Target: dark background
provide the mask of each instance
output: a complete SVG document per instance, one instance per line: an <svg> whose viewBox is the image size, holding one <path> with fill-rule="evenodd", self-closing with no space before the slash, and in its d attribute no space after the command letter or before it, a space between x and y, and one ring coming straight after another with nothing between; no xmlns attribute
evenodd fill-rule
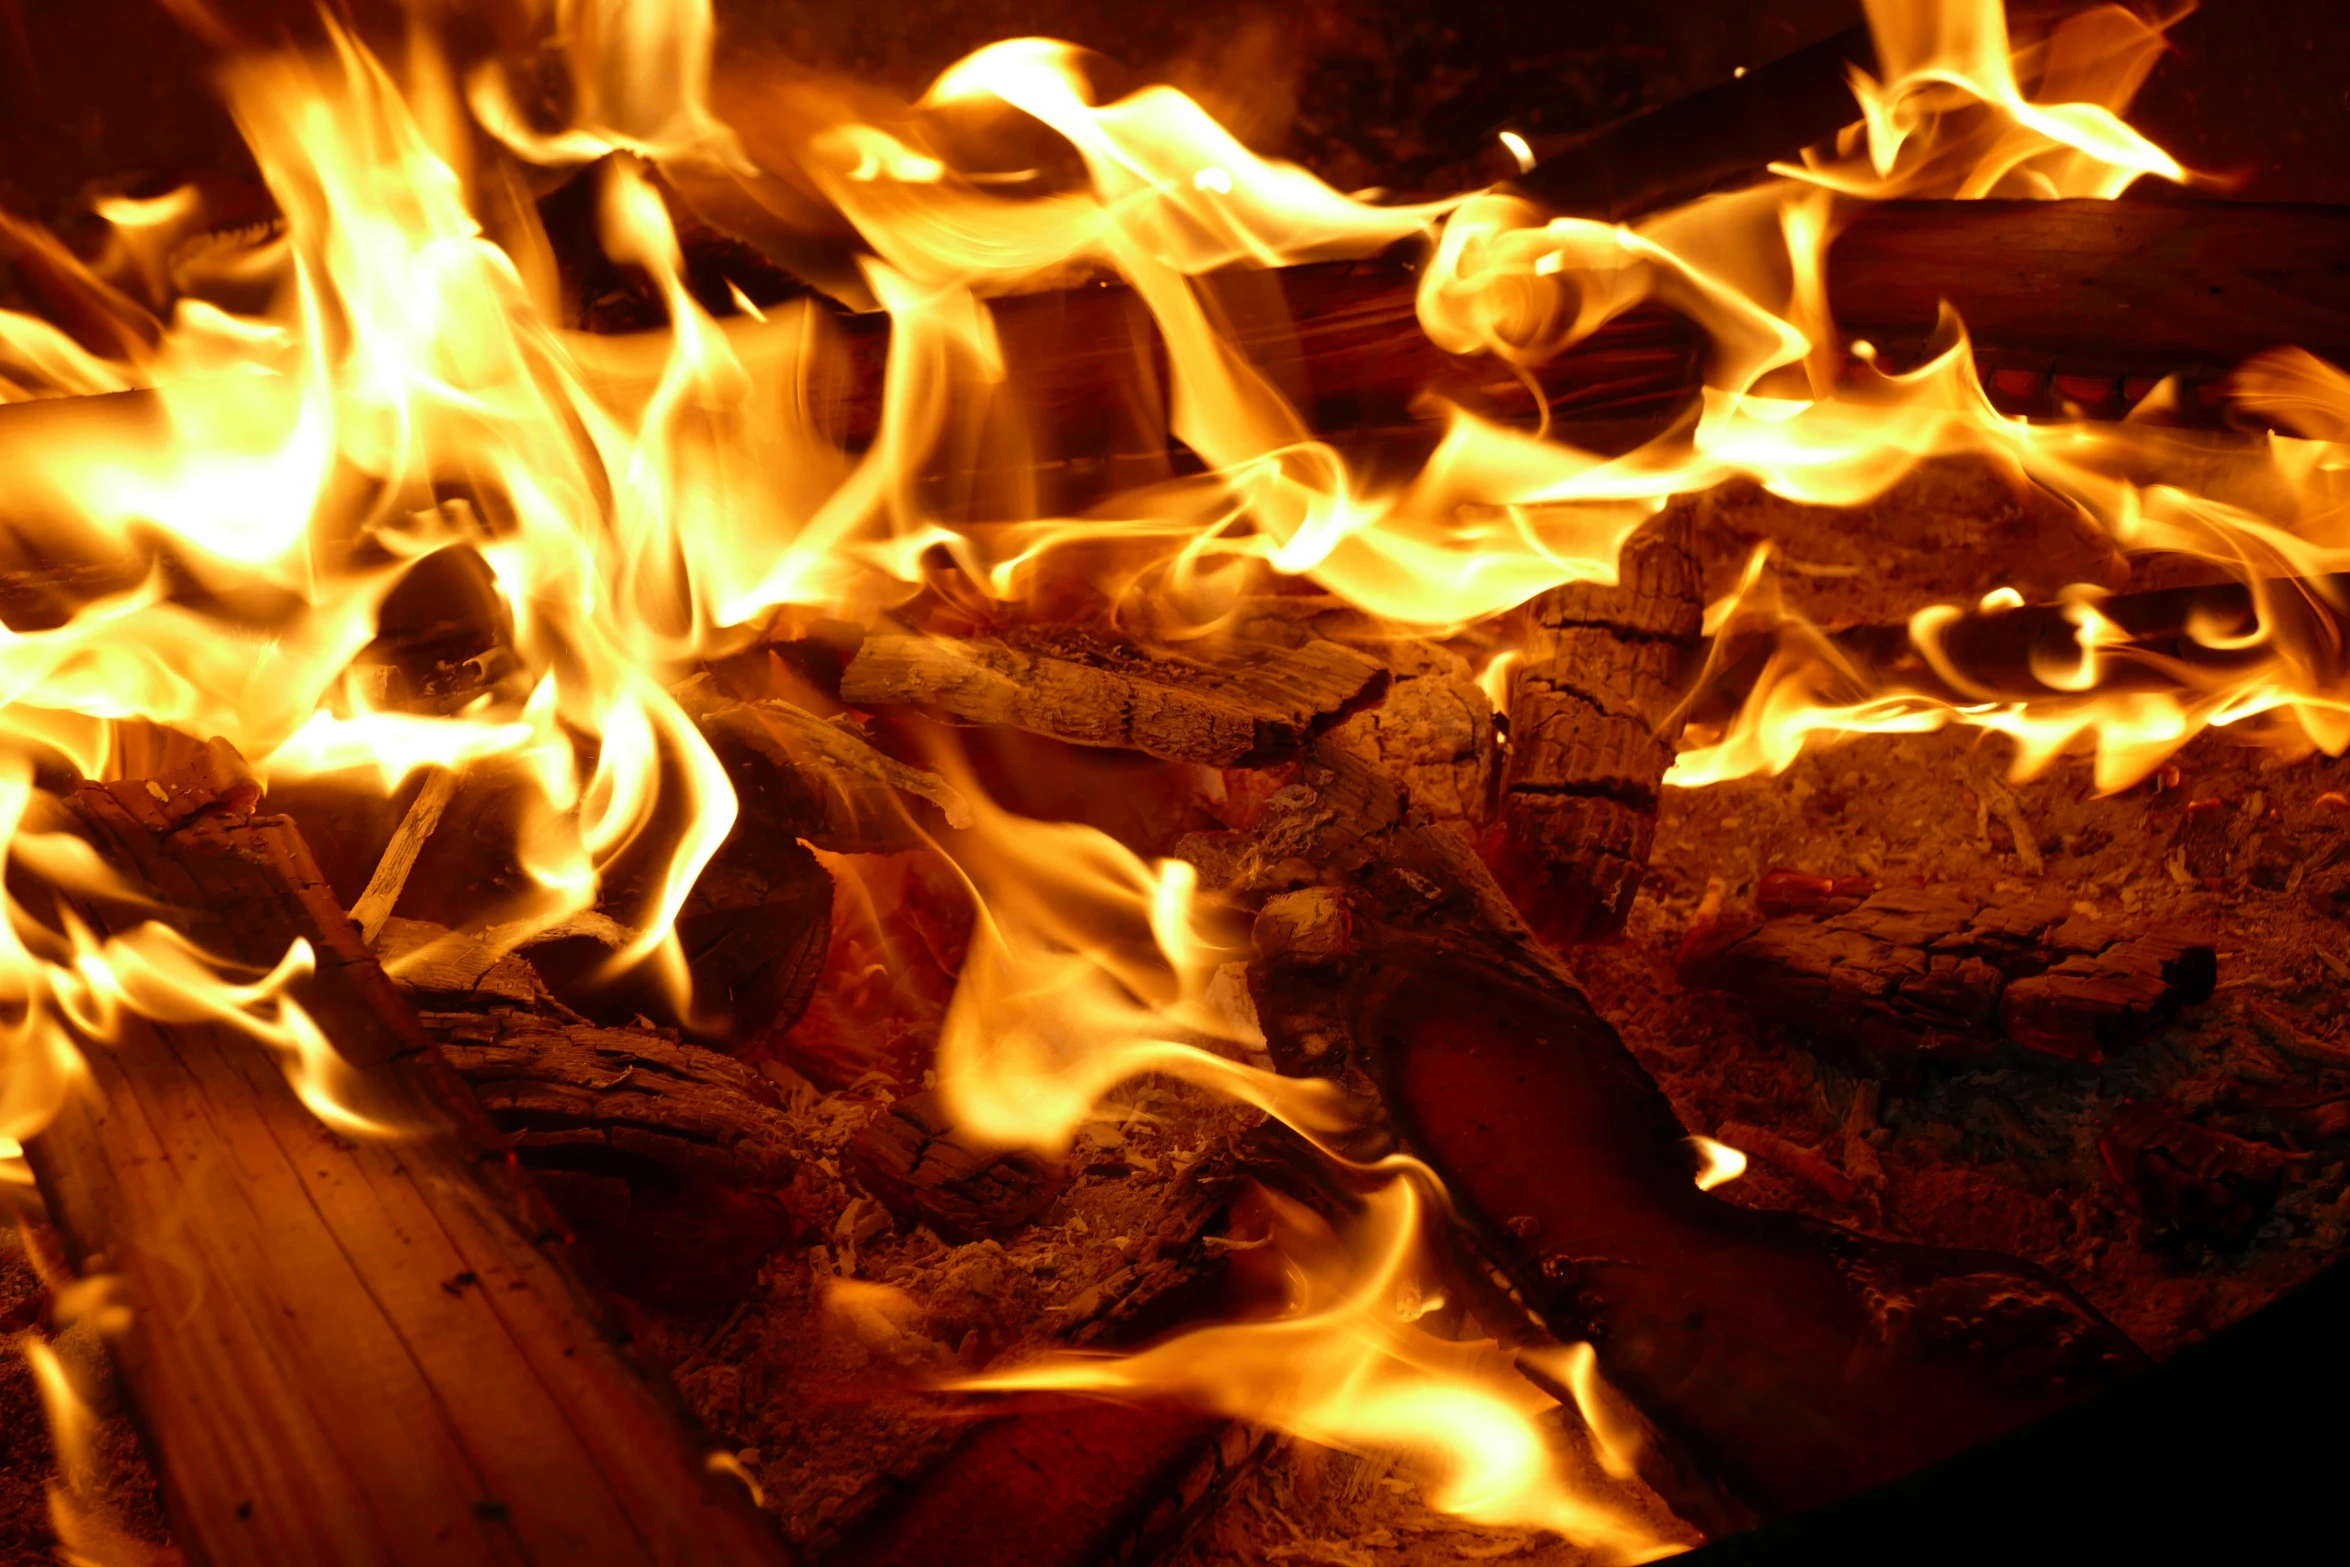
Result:
<svg viewBox="0 0 2350 1567"><path fill-rule="evenodd" d="M740 72L770 52L911 93L960 54L996 38L1036 33L1065 37L1113 56L1141 79L1171 79L1195 92L1257 148L1303 160L1341 187L1456 188L1498 174L1495 132L1513 127L1545 146L1639 108L1660 104L1853 24L1861 13L1855 0L1648 0L1640 4L1503 0L931 0L719 0L723 65ZM208 90L213 52L159 0L0 0L0 202L21 215L61 220L93 182L165 184L191 168L234 164L236 140ZM2176 46L2144 96L2137 122L2192 166L2241 176L2241 199L2350 201L2350 16L2340 0L2210 0L2172 32ZM309 0L217 0L212 9L250 41L315 30ZM467 34L520 36L522 0L442 0ZM337 0L370 36L397 40L391 0Z"/></svg>

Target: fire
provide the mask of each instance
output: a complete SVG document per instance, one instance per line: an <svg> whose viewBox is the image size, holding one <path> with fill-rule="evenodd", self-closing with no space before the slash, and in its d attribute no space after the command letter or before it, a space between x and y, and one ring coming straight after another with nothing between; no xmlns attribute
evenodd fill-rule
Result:
<svg viewBox="0 0 2350 1567"><path fill-rule="evenodd" d="M76 898L113 895L87 847L36 822L35 766L119 777L133 725L226 738L270 781L324 777L387 794L419 769L501 765L532 784L517 849L538 890L513 933L591 909L617 867L654 867L617 958L687 985L670 920L735 821L730 784L671 688L781 623L875 617L945 570L999 601L1102 546L1190 632L1209 635L1245 591L1298 575L1378 616L1436 630L1484 621L1561 582L1611 579L1621 544L1673 496L1744 478L1808 503L1864 502L1931 456L1977 455L2068 500L2130 550L2194 553L2276 599L2272 580L2347 570L2338 499L2350 379L2301 355L2248 365L2235 396L2292 433L2218 456L2141 423L2025 423L1993 409L1956 322L1934 358L1897 372L1839 344L1823 260L1846 202L1901 196L2095 196L2190 175L2120 118L2162 44L2160 30L2113 6L2081 13L2019 50L1993 0L1870 0L1883 77L1856 76L1853 128L1768 183L1625 226L1550 216L1498 192L1392 207L1341 195L1302 169L1258 156L1170 88L1099 103L1077 50L1033 38L985 48L888 112L820 83L775 96L754 124L719 117L708 0L558 0L573 121L548 129L494 64L455 84L421 22L405 82L334 25L323 55L245 57L223 82L283 226L211 239L195 192L101 205L112 242L91 261L13 217L0 237L42 268L58 321L0 311L0 446L16 533L50 557L113 574L54 628L0 631L0 848ZM982 912L938 1056L942 1088L966 1125L1004 1142L1057 1147L1116 1084L1158 1071L1249 1101L1330 1147L1350 1128L1336 1089L1249 1068L1211 982L1241 946L1181 863L1148 864L1090 830L985 808L949 847ZM1350 1235L1275 1203L1291 1294L1283 1316L1198 1330L1127 1358L1021 1367L986 1384L1175 1393L1336 1446L1406 1450L1433 1467L1439 1505L1476 1520L1553 1528L1630 1560L1656 1549L1586 1478L1562 1475L1541 1430L1555 1403L1497 1345L1448 1342L1414 1326L1428 1178L1394 1171ZM1628 454L1606 456L1454 409L1426 464L1400 480L1353 466L1228 338L1192 280L1221 268L1358 256L1430 240L1416 306L1434 343L1524 372L1643 302L1683 312L1713 344L1692 416ZM1706 626L1773 625L1782 650L1742 712L1676 767L1679 785L1782 769L1815 738L1966 723L2014 736L2024 767L2089 746L2103 787L2125 785L2204 727L2270 717L2334 752L2350 732L2326 665L2265 612L2225 681L2117 696L2099 678L2119 644L2090 590L2070 596L2081 656L2048 701L1948 703L1854 670L1784 607L1761 556ZM988 300L1046 283L1113 275L1132 288L1167 349L1170 427L1205 472L1091 512L969 525L922 481L985 426L1007 371ZM375 1133L331 1046L289 996L310 957L299 947L259 980L227 977L158 924L106 941L8 896L0 940L7 1013L0 1138L33 1137L125 1015L229 1021L281 1056L304 1101L338 1129ZM692 290L664 183L723 189L782 222L801 212L860 241L824 287L892 323L876 433L853 448L816 416L832 328L806 303L711 314ZM514 671L445 715L399 710L360 667L386 597L426 560L478 555L510 622ZM528 176L589 164L603 253L649 280L667 327L625 338L570 329ZM1082 177L985 168L957 138L958 122L1018 114L1058 135ZM1588 1351L1550 1372L1622 1471ZM1735 1151L1707 1144L1709 1186L1737 1174Z"/></svg>

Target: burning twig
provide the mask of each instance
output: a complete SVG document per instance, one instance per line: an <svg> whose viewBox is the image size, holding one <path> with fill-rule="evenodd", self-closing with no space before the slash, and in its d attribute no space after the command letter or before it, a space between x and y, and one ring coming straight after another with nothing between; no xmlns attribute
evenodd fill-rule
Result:
<svg viewBox="0 0 2350 1567"><path fill-rule="evenodd" d="M373 946L396 905L418 855L435 830L458 784L458 774L451 769L435 768L429 771L419 792L395 832L365 890L351 908L350 917L365 944Z"/></svg>

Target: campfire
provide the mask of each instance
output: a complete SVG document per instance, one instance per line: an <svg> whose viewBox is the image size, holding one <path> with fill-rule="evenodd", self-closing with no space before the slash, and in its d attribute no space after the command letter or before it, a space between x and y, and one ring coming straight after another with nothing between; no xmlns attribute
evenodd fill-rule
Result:
<svg viewBox="0 0 2350 1567"><path fill-rule="evenodd" d="M0 1276L18 1345L26 1547L77 1562L1088 1564L1655 1559L1853 1496L2100 1397L2320 1271L2344 1244L2350 807L2344 679L2350 212L2228 202L2126 117L2177 19L2104 5L2006 18L1996 0L1869 0L1867 26L1579 134L1515 123L1379 191L1261 153L1197 95L1034 37L971 53L912 98L728 41L707 0L273 11L166 0L238 143L0 218L1 846L7 865L0 1130L19 1231Z"/></svg>

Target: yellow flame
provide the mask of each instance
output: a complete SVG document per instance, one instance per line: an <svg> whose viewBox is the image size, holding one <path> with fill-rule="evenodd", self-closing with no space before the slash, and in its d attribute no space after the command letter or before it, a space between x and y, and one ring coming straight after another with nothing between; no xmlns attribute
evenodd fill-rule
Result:
<svg viewBox="0 0 2350 1567"><path fill-rule="evenodd" d="M1713 1139L1702 1136L1692 1136L1689 1140L1704 1160L1704 1165L1695 1178L1695 1183L1700 1191L1709 1191L1742 1177L1748 1168L1748 1158L1742 1151Z"/></svg>
<svg viewBox="0 0 2350 1567"><path fill-rule="evenodd" d="M1570 1536L1608 1561L1647 1561L1672 1551L1638 1521L1562 1476L1557 1451L1538 1423L1557 1401L1515 1372L1510 1354L1491 1340L1448 1342L1419 1325L1441 1298L1421 1273L1419 1234L1425 1218L1419 1178L1401 1174L1373 1193L1358 1231L1342 1238L1302 1205L1268 1192L1276 1244L1287 1261L1288 1307L1279 1317L1201 1328L1123 1357L1064 1357L968 1379L955 1385L976 1390L1050 1389L1182 1397L1224 1414L1265 1422L1303 1438L1349 1451L1403 1454L1428 1471L1435 1507L1494 1527L1542 1527ZM1611 1468L1623 1461L1618 1429L1599 1443ZM1569 1360L1580 1377L1590 1387L1589 1362Z"/></svg>

